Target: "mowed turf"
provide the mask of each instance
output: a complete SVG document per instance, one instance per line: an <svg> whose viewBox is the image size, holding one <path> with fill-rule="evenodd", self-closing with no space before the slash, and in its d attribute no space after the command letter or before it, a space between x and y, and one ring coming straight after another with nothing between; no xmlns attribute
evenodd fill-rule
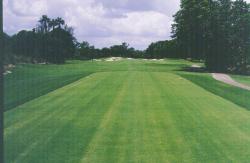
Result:
<svg viewBox="0 0 250 163"><path fill-rule="evenodd" d="M35 99L5 113L5 158L6 162L42 163L85 162L95 163L128 162L224 162L248 162L250 158L250 112L243 108L223 98L211 93L187 80L170 72L160 72L138 71L99 72L92 74L80 80Z"/></svg>
<svg viewBox="0 0 250 163"><path fill-rule="evenodd" d="M4 79L4 102L5 110L12 109L19 105L36 98L47 93L63 86L71 83L87 75L91 74L91 71L87 71L83 68L79 68L76 66L72 66L72 64L56 65L50 65L20 64L14 69L12 74L8 74Z"/></svg>
<svg viewBox="0 0 250 163"><path fill-rule="evenodd" d="M109 62L79 61L75 60L71 61L67 61L66 64L58 65L48 64L50 65L28 64L19 64L12 70L12 74L6 75L4 79L4 102L5 110L9 110L14 108L26 102L34 99L38 97L46 94L61 87L71 83L81 78L89 75L96 72L119 71L146 71L168 71L178 69L182 66L185 66L193 63L183 60L167 60L163 62L159 63L153 61L133 60L129 60L124 59L124 60L117 62Z"/></svg>

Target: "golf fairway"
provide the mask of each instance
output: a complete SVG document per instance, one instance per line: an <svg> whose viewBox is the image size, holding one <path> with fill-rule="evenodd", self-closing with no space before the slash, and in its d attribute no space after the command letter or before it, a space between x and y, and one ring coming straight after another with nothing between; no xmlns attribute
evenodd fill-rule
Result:
<svg viewBox="0 0 250 163"><path fill-rule="evenodd" d="M5 162L42 163L59 163L68 162L83 163L87 162L91 163L150 162L233 162L248 162L250 158L250 112L243 108L223 98L211 93L189 81L171 72L122 71L102 72L94 73L77 81L35 99L6 112L5 113Z"/></svg>

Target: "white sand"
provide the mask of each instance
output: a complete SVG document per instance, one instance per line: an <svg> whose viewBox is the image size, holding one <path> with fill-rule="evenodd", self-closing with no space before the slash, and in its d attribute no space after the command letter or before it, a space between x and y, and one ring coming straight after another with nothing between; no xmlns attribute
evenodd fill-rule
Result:
<svg viewBox="0 0 250 163"><path fill-rule="evenodd" d="M9 71L7 71L2 74L6 75L11 74L13 72Z"/></svg>
<svg viewBox="0 0 250 163"><path fill-rule="evenodd" d="M201 68L201 66L195 64L190 67L194 68Z"/></svg>
<svg viewBox="0 0 250 163"><path fill-rule="evenodd" d="M110 62L116 61L119 61L123 59L120 57L111 57L104 60Z"/></svg>

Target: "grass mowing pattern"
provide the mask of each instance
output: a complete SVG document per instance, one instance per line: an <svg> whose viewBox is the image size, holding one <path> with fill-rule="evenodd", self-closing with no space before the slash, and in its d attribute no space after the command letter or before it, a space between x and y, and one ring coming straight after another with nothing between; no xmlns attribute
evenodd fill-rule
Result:
<svg viewBox="0 0 250 163"><path fill-rule="evenodd" d="M5 94L4 98L5 108L7 110L11 109L30 100L34 99L49 92L75 81L83 77L95 72L118 71L170 71L174 70L191 63L187 61L183 60L176 60L170 59L160 63L150 61L136 60L128 61L124 60L117 62L109 63L111 62L104 62L82 61L69 61L63 65L41 65L23 64L19 65L14 69L12 74L5 76L5 83L4 88Z"/></svg>
<svg viewBox="0 0 250 163"><path fill-rule="evenodd" d="M134 71L107 72L96 73L24 104L13 110L5 112L5 156L6 162L46 163L81 162L179 162L248 162L250 150L250 113L246 110L205 90L185 79L171 73Z"/></svg>
<svg viewBox="0 0 250 163"><path fill-rule="evenodd" d="M192 73L180 73L181 76L189 80L207 90L215 94L233 102L234 103L247 109L250 110L250 91L239 88L223 83L219 81L214 80L210 74Z"/></svg>
<svg viewBox="0 0 250 163"><path fill-rule="evenodd" d="M5 78L5 83L4 87L5 93L4 99L5 105L5 111L13 108L28 101L50 92L79 79L90 74L90 72L84 72L80 70L69 69L71 68L67 65L19 65L14 70L13 74L7 75Z"/></svg>

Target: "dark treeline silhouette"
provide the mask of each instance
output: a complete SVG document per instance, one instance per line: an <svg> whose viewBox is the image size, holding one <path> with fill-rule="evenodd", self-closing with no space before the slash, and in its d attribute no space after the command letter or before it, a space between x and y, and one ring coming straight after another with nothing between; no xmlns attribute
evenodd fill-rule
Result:
<svg viewBox="0 0 250 163"><path fill-rule="evenodd" d="M178 55L178 51L177 47L176 42L175 40L169 40L171 41L165 40L167 41L161 41L153 43L150 44L148 48L144 51L136 50L132 47L129 47L129 44L125 43L125 42L120 45L114 45L108 48L106 47L101 49L97 49L93 46L89 45L89 43L87 42L78 43L76 56L80 59L92 59L96 58L113 57L119 57L140 58L153 58L157 59L162 58L175 58L179 57Z"/></svg>
<svg viewBox="0 0 250 163"><path fill-rule="evenodd" d="M73 29L67 26L62 18L51 19L44 15L40 19L36 28L31 31L24 30L12 36L3 35L5 44L4 49L6 63L25 61L30 62L64 63L66 59L90 59L115 56L113 57L149 58L189 58L197 60L204 60L207 68L212 71L244 73L250 73L250 5L243 0L181 0L180 10L174 16L174 23L172 27L172 40L160 41L150 44L148 48L144 51L135 50L126 43L100 49L90 45L87 41L79 43L74 37L73 33Z"/></svg>
<svg viewBox="0 0 250 163"><path fill-rule="evenodd" d="M65 60L70 59L83 59L85 60L97 58L112 57L118 57L141 58L156 58L175 57L179 57L176 53L176 48L177 48L175 40L167 41L160 41L152 44L148 47L146 51L137 50L132 47L130 47L128 43L123 43L119 45L114 45L109 47L101 48L103 49L96 48L85 41L79 43L76 39L73 34L73 29L65 24L65 21L61 18L52 19L45 15L43 15L38 22L38 25L32 31L23 30L12 36L8 36L8 35L4 33L4 44L5 64L13 63L14 64L21 62L35 63L39 63L43 62L60 64L65 62Z"/></svg>
<svg viewBox="0 0 250 163"><path fill-rule="evenodd" d="M44 15L43 15L38 24L36 28L31 31L23 30L12 36L11 37L4 33L4 37L5 47L4 45L5 61L6 63L25 62L41 62L60 63L64 63L65 59L73 58L75 53L75 44L76 40L73 35L73 29L67 26L62 18L51 19Z"/></svg>
<svg viewBox="0 0 250 163"><path fill-rule="evenodd" d="M81 59L92 59L96 58L113 57L124 57L139 58L143 58L144 56L144 52L142 51L136 50L133 48L128 46L130 45L126 43L122 43L121 45L114 45L108 48L107 47L100 49L96 48L93 46L89 45L89 43L85 41L81 43L78 43L76 50L77 50L76 54L76 58Z"/></svg>
<svg viewBox="0 0 250 163"><path fill-rule="evenodd" d="M208 69L212 71L230 72L245 73L249 73L250 57L250 5L243 0L237 0L233 1L229 0L181 0L181 8L175 15L175 24L173 24L173 37L176 41L178 46L180 57L185 58L204 59Z"/></svg>
<svg viewBox="0 0 250 163"><path fill-rule="evenodd" d="M153 43L152 42L146 50L145 55L144 57L147 58L176 58L180 57L179 55L179 51L177 45L176 40L168 40L164 41L160 41Z"/></svg>

